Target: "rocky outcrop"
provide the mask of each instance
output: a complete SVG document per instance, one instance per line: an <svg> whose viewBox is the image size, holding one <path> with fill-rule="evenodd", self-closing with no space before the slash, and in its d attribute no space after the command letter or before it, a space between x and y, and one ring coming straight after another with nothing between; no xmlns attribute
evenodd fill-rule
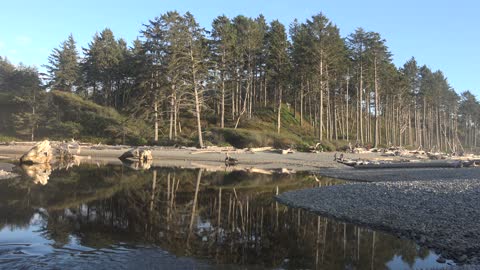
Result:
<svg viewBox="0 0 480 270"><path fill-rule="evenodd" d="M44 164L49 163L52 159L53 155L52 153L52 149L48 140L43 141L38 143L20 158L20 162L23 164Z"/></svg>
<svg viewBox="0 0 480 270"><path fill-rule="evenodd" d="M150 150L143 148L133 148L135 149L131 149L123 154L118 158L121 160L125 160L129 159L135 161L146 162L153 159L151 150Z"/></svg>

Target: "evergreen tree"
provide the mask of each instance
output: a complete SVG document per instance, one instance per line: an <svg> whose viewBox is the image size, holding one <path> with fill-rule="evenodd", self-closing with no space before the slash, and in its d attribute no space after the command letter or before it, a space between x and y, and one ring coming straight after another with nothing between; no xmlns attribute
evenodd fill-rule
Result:
<svg viewBox="0 0 480 270"><path fill-rule="evenodd" d="M281 125L281 117L282 97L283 91L287 88L287 84L289 80L288 74L290 69L290 64L287 50L289 46L286 31L284 25L275 19L270 25L269 31L267 33L267 49L268 53L267 58L267 72L269 79L278 98L277 117L277 133L280 133Z"/></svg>
<svg viewBox="0 0 480 270"><path fill-rule="evenodd" d="M11 89L15 89L15 96L14 101L22 109L18 112L12 115L13 117L14 126L16 133L22 136L29 136L31 141L35 141L37 130L41 120L39 110L40 108L45 109L42 105L45 100L44 92L41 87L41 83L38 72L35 68L23 66L20 66L15 69L12 81Z"/></svg>
<svg viewBox="0 0 480 270"><path fill-rule="evenodd" d="M118 85L116 81L120 68L120 64L123 56L121 48L110 29L106 28L100 34L96 33L88 48L84 48L85 59L83 63L83 69L85 73L85 79L89 87L92 88L92 99L104 105L110 106L115 105L115 91L118 90Z"/></svg>
<svg viewBox="0 0 480 270"><path fill-rule="evenodd" d="M75 92L79 85L79 74L80 70L79 65L79 57L76 48L76 43L71 33L67 40L61 43L60 48L55 48L48 59L49 64L45 66L49 76L50 81L47 86L54 90L73 92Z"/></svg>
<svg viewBox="0 0 480 270"><path fill-rule="evenodd" d="M221 95L220 104L221 102L220 117L221 117L220 124L221 128L224 128L225 124L225 109L226 87L227 80L232 77L230 67L233 62L233 58L236 40L235 39L235 34L233 26L230 20L225 16L219 16L212 22L212 40L213 38L212 47L212 60L216 62L216 67L219 72L219 82Z"/></svg>

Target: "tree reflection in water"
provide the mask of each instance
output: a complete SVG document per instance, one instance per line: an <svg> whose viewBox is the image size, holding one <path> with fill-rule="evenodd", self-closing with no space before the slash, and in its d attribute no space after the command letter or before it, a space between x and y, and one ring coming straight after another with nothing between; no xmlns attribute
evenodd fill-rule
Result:
<svg viewBox="0 0 480 270"><path fill-rule="evenodd" d="M86 164L67 171L53 171L47 185L43 186L20 179L0 183L0 213L4 218L0 226L26 226L34 212L39 212L42 217L42 233L45 238L53 240L55 247L61 247L69 243L73 236L83 247L100 248L125 243L134 246L142 245L157 246L178 256L190 256L209 260L215 264L257 265L261 267L312 268L338 269L343 268L378 269L386 268L386 263L398 255L412 267L417 258L426 258L429 254L429 249L419 248L411 241L401 240L389 235L318 216L299 209L292 209L279 204L272 199L275 193L293 189L343 183L332 179L321 179L318 183L308 175L260 175L238 172L224 173L195 170L164 168L155 168L148 171L134 171L122 166L98 167Z"/></svg>

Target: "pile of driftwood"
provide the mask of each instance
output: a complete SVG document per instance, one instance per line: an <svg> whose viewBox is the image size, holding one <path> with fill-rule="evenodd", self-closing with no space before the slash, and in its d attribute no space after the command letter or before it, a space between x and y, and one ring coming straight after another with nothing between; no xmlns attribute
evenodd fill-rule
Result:
<svg viewBox="0 0 480 270"><path fill-rule="evenodd" d="M194 155L198 154L213 153L224 153L222 154L228 153L232 154L247 153L253 154L259 152L270 152L282 154L290 154L295 153L295 150L294 150L290 148L284 149L276 149L272 147L268 147L248 148L239 149L232 147L224 147L214 146L210 146L202 149L192 148L183 148L191 150L190 154Z"/></svg>
<svg viewBox="0 0 480 270"><path fill-rule="evenodd" d="M449 154L440 152L428 151L423 150L419 149L415 150L408 150L401 147L392 147L394 146L386 148L372 148L368 149L363 147L359 147L351 148L346 152L353 153L361 154L370 153L378 153L384 157L397 157L409 159L428 160L452 160L450 159L459 160L465 160L480 159L480 156L476 156L472 154L456 153Z"/></svg>
<svg viewBox="0 0 480 270"><path fill-rule="evenodd" d="M452 158L440 160L431 160L409 159L402 158L400 159L381 160L371 159L372 160L364 159L355 159L345 158L342 153L341 157L334 156L334 160L342 164L358 169L379 169L402 168L454 168L471 167L475 167L480 165L480 158L472 159L454 159Z"/></svg>

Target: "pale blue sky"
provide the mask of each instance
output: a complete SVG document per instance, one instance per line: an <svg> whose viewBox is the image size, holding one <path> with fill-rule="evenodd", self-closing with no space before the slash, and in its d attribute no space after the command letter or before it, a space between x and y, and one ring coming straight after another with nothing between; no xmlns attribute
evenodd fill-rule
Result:
<svg viewBox="0 0 480 270"><path fill-rule="evenodd" d="M386 39L396 65L400 66L413 55L420 65L426 64L434 70L442 70L456 91L472 90L476 95L480 96L480 55L478 51L480 38L480 1L470 0L451 0L423 1L419 0L375 1L293 0L289 1L279 0L274 1L248 0L241 1L199 0L178 1L168 0L106 1L96 0L71 1L37 0L4 0L0 5L0 55L8 57L13 63L21 62L38 67L46 63L51 50L56 47L72 33L79 49L87 46L95 32L100 31L106 27L111 28L117 38L124 37L129 43L138 36L143 24L166 11L175 10L182 12L190 11L202 26L209 29L212 21L216 16L223 14L232 17L241 14L254 17L262 12L268 21L278 19L287 26L296 18L301 22L317 13L322 12L340 27L342 36L346 36L358 27L378 32Z"/></svg>

